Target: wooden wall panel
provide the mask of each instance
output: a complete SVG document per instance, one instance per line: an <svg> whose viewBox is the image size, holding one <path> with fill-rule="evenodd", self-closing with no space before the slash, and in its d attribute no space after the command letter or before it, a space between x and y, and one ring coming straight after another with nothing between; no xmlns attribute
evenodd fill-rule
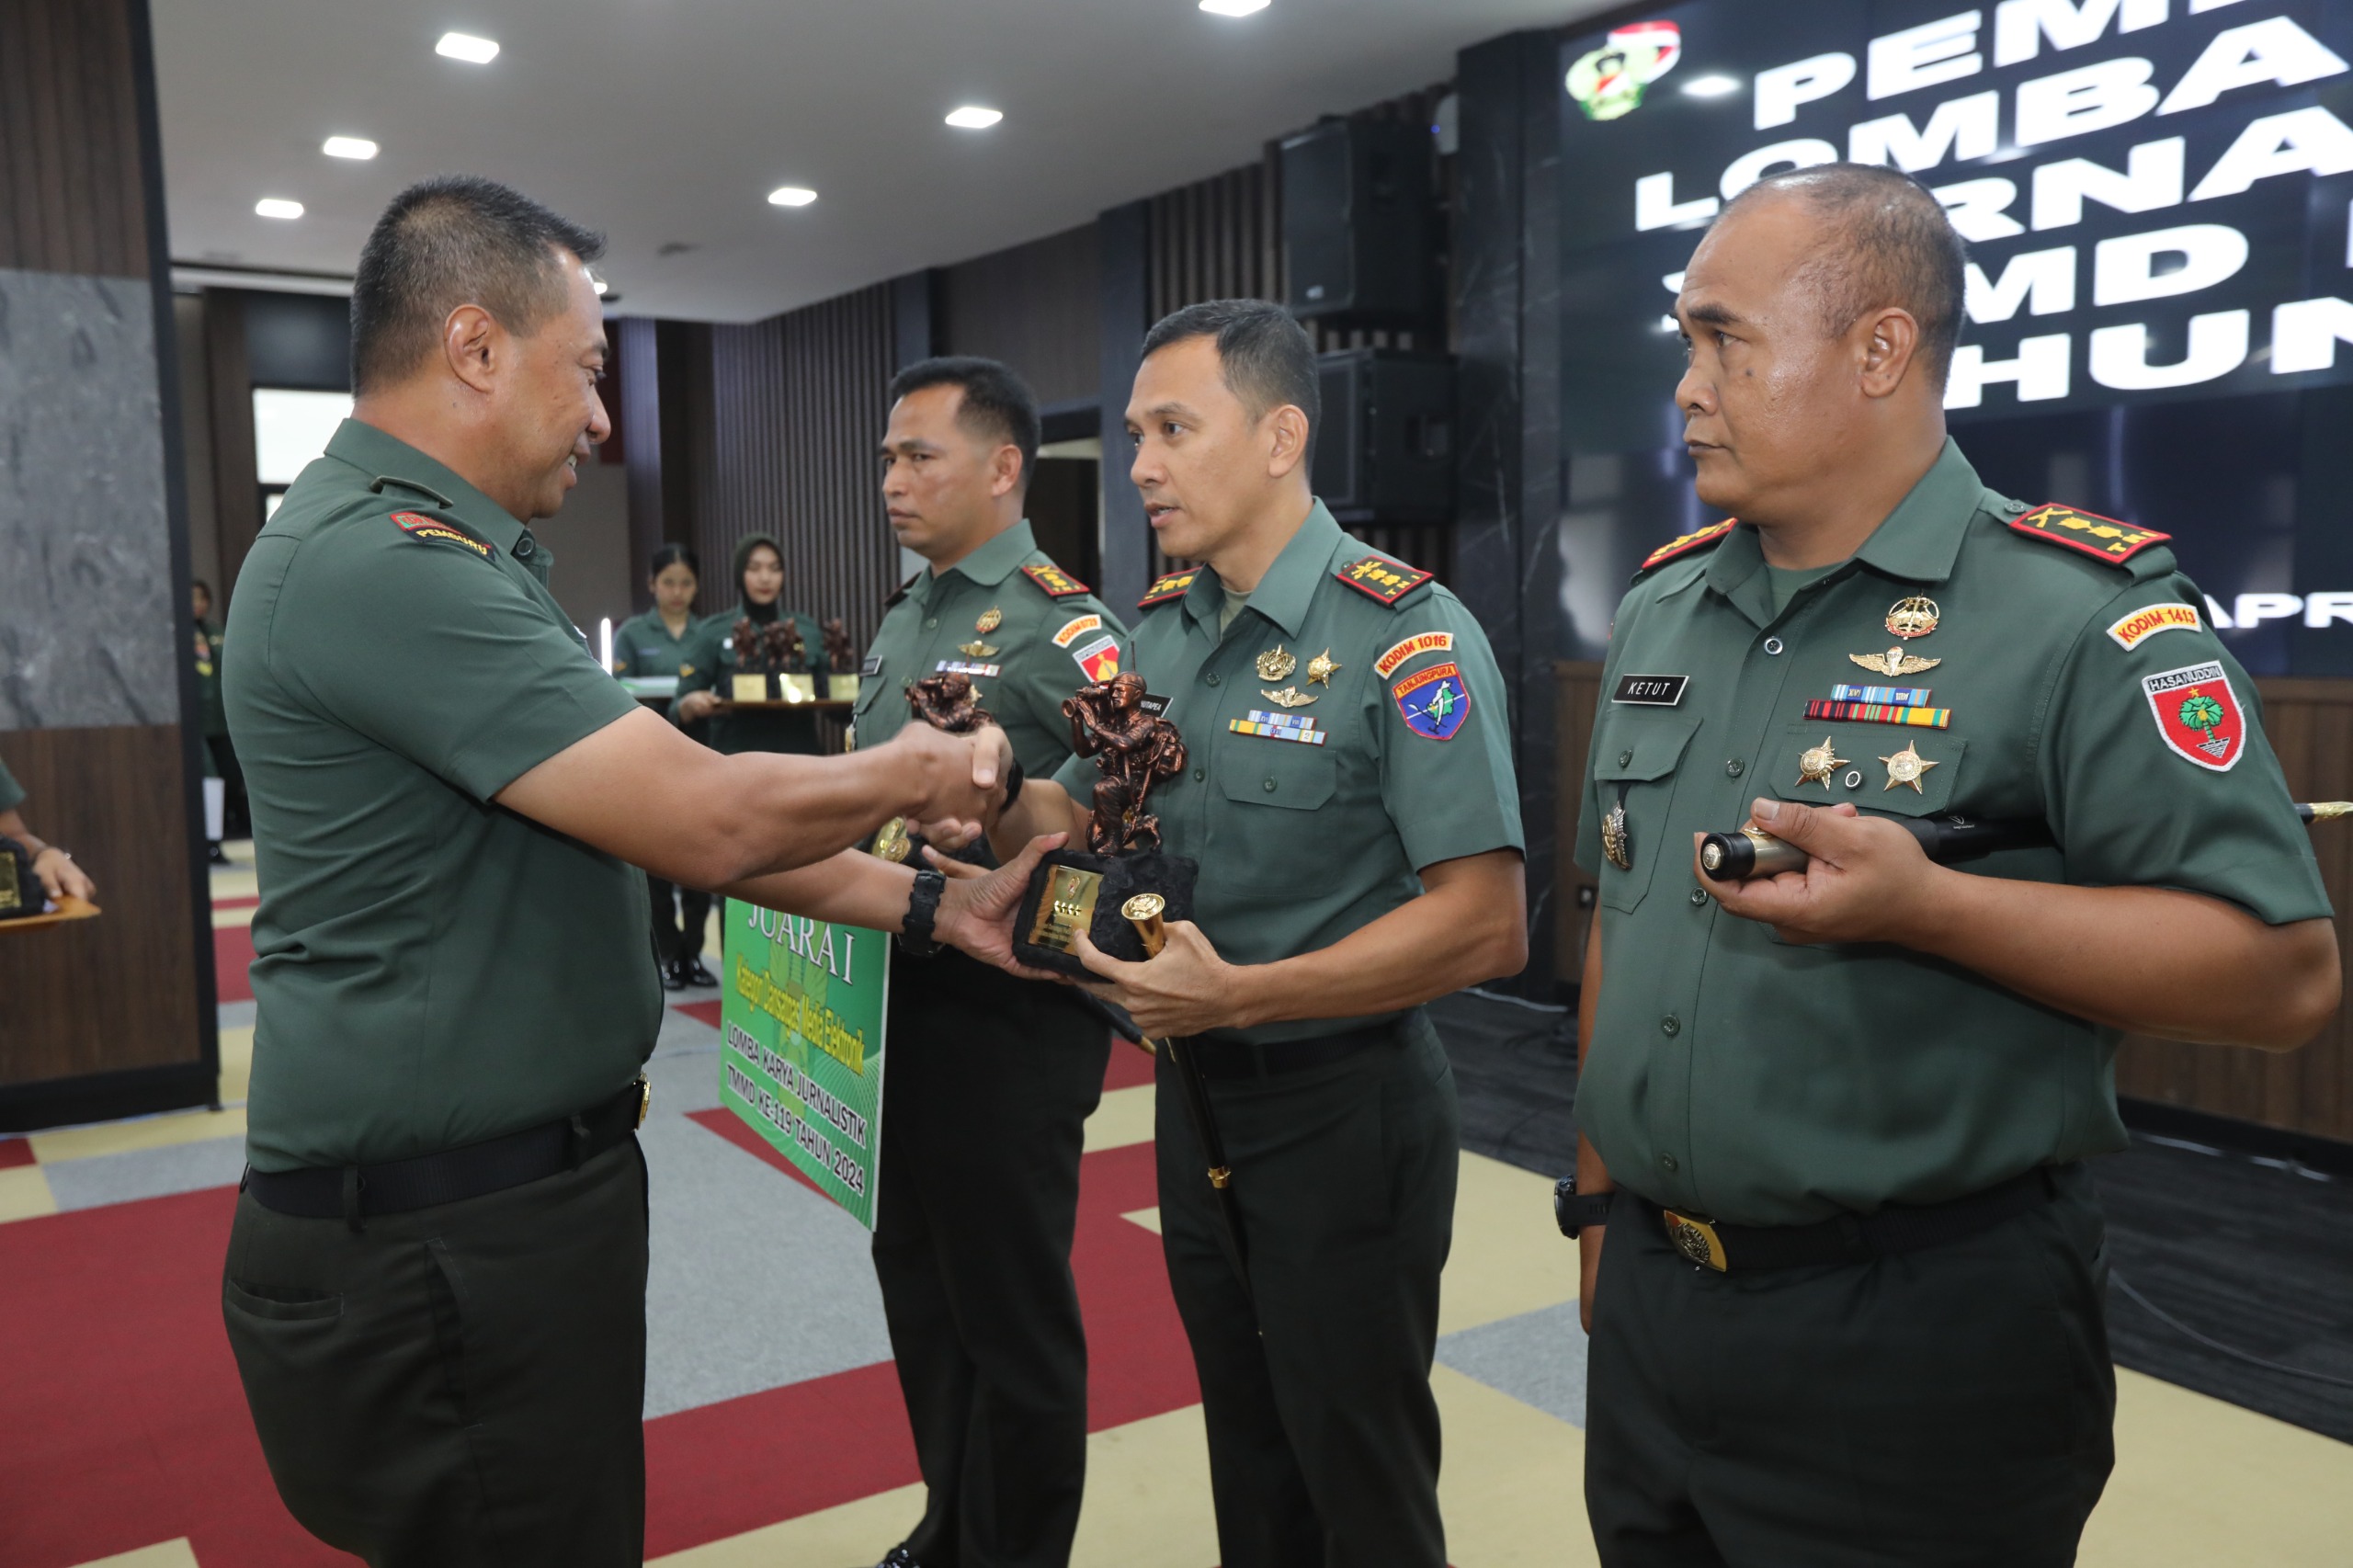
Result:
<svg viewBox="0 0 2353 1568"><path fill-rule="evenodd" d="M1098 267L1096 225L1090 224L938 270L938 320L932 330L944 353L983 356L1004 361L1028 381L1041 405L1061 406L1097 402L1099 349Z"/></svg>
<svg viewBox="0 0 2353 1568"><path fill-rule="evenodd" d="M0 6L0 268L142 278L148 276L150 245L142 169L139 94L131 15L122 4L82 0L9 0Z"/></svg>
<svg viewBox="0 0 2353 1568"><path fill-rule="evenodd" d="M190 935L195 908L184 823L176 812L156 809L182 798L181 735L176 726L0 732L0 757L28 794L20 812L34 833L72 851L98 886L101 917L35 932L0 933L0 1087L193 1061L199 1051L198 962Z"/></svg>
<svg viewBox="0 0 2353 1568"><path fill-rule="evenodd" d="M2130 1038L2120 1047L2116 1073L2119 1094L2290 1131L2353 1142L2353 1026L2342 1007L2318 1037L2297 1051L2287 1053ZM2290 792L2298 801L2353 799L2353 681L2268 677L2256 681L2263 700L2265 729L2280 757ZM1590 881L1571 861L1590 733L1600 694L1600 665L1563 661L1555 665L1560 692L1559 884L1567 908L1575 887ZM2353 821L2317 824L2311 833L2324 880L2336 911L2340 955L2353 971ZM1584 922L1563 918L1556 953L1563 977L1575 974Z"/></svg>

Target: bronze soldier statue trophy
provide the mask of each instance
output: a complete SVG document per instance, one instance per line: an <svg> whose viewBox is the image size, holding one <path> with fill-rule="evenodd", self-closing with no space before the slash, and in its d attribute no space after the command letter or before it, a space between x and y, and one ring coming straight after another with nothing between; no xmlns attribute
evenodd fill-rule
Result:
<svg viewBox="0 0 2353 1568"><path fill-rule="evenodd" d="M843 618L837 616L822 622L822 630L828 669L827 696L831 700L854 702L858 697L860 679L858 656Z"/></svg>
<svg viewBox="0 0 2353 1568"><path fill-rule="evenodd" d="M764 627L741 617L732 628L731 638L739 673L735 676L732 697L738 701L777 700L795 703L815 699L814 677L809 673L808 653L797 625L790 616L780 615Z"/></svg>
<svg viewBox="0 0 2353 1568"><path fill-rule="evenodd" d="M1130 672L1082 688L1063 704L1076 755L1094 758L1103 776L1095 784L1087 851L1063 848L1048 854L1029 882L1015 933L1015 950L1023 962L1081 978L1088 973L1073 949L1075 933L1086 929L1098 949L1133 962L1148 957L1138 920L1123 913L1132 903L1139 913L1173 920L1190 920L1198 865L1192 859L1162 854L1157 819L1143 810L1154 785L1182 771L1188 754L1176 726L1159 714L1141 676Z"/></svg>

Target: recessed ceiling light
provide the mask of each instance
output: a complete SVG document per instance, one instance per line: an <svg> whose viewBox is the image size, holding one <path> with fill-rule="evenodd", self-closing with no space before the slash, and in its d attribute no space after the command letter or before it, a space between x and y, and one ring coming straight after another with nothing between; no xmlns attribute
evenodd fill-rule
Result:
<svg viewBox="0 0 2353 1568"><path fill-rule="evenodd" d="M1199 0L1199 9L1210 14L1232 17L1237 17L1251 15L1267 8L1271 0Z"/></svg>
<svg viewBox="0 0 2353 1568"><path fill-rule="evenodd" d="M1002 112L994 108L971 105L956 108L945 117L945 122L951 127L976 130L991 128L1000 122L1004 117Z"/></svg>
<svg viewBox="0 0 2353 1568"><path fill-rule="evenodd" d="M380 149L378 143L369 139L338 135L328 137L322 145L322 152L327 156L353 160L370 160L378 155Z"/></svg>
<svg viewBox="0 0 2353 1568"><path fill-rule="evenodd" d="M500 46L495 40L452 31L444 34L436 44L436 52L440 55L475 64L484 64L494 59L500 51Z"/></svg>
<svg viewBox="0 0 2353 1568"><path fill-rule="evenodd" d="M1742 85L1737 78L1718 74L1699 77L1686 83L1681 89L1686 95L1702 97L1717 97L1739 91Z"/></svg>
<svg viewBox="0 0 2353 1568"><path fill-rule="evenodd" d="M785 186L768 193L767 200L772 204L786 207L801 207L811 204L817 199L817 192L811 188L794 186Z"/></svg>
<svg viewBox="0 0 2353 1568"><path fill-rule="evenodd" d="M257 215L278 220L293 220L302 218L305 209L301 202L285 199L265 198L256 202L255 210Z"/></svg>

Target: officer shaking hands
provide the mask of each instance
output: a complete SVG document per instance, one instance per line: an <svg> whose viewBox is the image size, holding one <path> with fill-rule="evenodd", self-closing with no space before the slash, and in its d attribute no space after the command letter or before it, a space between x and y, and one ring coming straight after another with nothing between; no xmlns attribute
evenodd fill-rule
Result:
<svg viewBox="0 0 2353 1568"><path fill-rule="evenodd" d="M1201 1073L1240 1205L1245 1281L1167 1051L1160 1055L1156 1134L1165 1254L1202 1387L1220 1544L1225 1568L1441 1568L1447 1559L1437 1496L1440 1426L1429 1380L1458 1169L1458 1112L1450 1067L1421 1005L1461 987L1520 970L1526 955L1522 844L1502 683L1483 633L1458 600L1427 574L1348 538L1309 489L1310 447L1319 410L1315 361L1304 332L1274 304L1230 300L1184 308L1151 329L1126 415L1136 483L1162 551L1201 563L1153 585L1124 668L1140 673L1185 738L1189 766L1150 796L1167 853L1199 860L1194 922L1170 922L1158 957L1121 963L1079 939L1084 960L1148 1037L1178 1036ZM1054 781L1032 781L996 829L1005 849L1033 829L1078 832L1096 767L1074 758Z"/></svg>
<svg viewBox="0 0 2353 1568"><path fill-rule="evenodd" d="M1586 1495L1604 1564L2067 1564L2112 1463L2113 1377L2105 1336L2103 1226L2083 1159L2125 1147L2109 1067L2120 1032L2287 1050L2317 1031L2339 1000L2337 949L2313 858L2258 721L2247 676L2215 638L2161 535L2054 503L2033 506L1986 490L1945 429L1941 392L1963 311L1964 250L1934 194L1893 170L1838 164L1766 178L1728 204L1690 260L1676 307L1690 358L1676 393L1702 501L1734 517L1655 551L1617 613L1592 750L1577 858L1600 881L1581 996L1578 1188L1590 1353ZM2056 846L2006 850L1961 870L1936 865L1894 819L1938 814L2046 821ZM1711 881L1694 853L1701 834L1753 823L1811 855L1807 869L1741 882Z"/></svg>
<svg viewBox="0 0 2353 1568"><path fill-rule="evenodd" d="M596 390L607 346L590 273L601 239L492 181L448 176L410 187L386 209L359 257L352 300L355 413L295 483L247 555L231 619L225 699L252 792L259 879L248 1162L222 1280L225 1323L265 1456L289 1510L318 1537L381 1568L633 1565L642 1559L645 1173L634 1137L661 1011L642 869L681 884L998 956L1024 863L959 884L851 850L900 814L953 844L999 800L1010 759L1000 732L957 739L924 728L851 757L716 755L640 707L606 674L546 589L550 553L528 525L555 514L608 424Z"/></svg>
<svg viewBox="0 0 2353 1568"><path fill-rule="evenodd" d="M892 965L889 1001L892 1054L881 1121L881 1185L892 1196L881 1209L871 1251L926 1493L925 1517L884 1562L891 1568L1058 1568L1068 1562L1086 1475L1087 1392L1086 1336L1071 1267L1086 1121L1099 1101L1110 1044L1108 1027L1065 988L1017 980L955 952ZM1116 663L1124 626L1037 546L1023 509L1035 462L1040 421L1032 392L1002 363L962 357L923 360L895 376L881 449L882 497L895 539L927 563L893 596L866 659L852 735L859 747L889 739L915 721L905 693L911 681L961 672L1011 742L1027 778L1048 778L1071 755L1063 701ZM905 832L886 826L876 852L904 858Z"/></svg>

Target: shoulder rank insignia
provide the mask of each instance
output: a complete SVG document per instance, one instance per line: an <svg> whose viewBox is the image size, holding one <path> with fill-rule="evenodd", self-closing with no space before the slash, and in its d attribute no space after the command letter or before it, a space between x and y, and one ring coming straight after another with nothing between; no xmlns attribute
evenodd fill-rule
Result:
<svg viewBox="0 0 2353 1568"><path fill-rule="evenodd" d="M1435 580L1435 574L1378 555L1369 555L1335 570L1337 579L1385 606L1393 607L1423 585Z"/></svg>
<svg viewBox="0 0 2353 1568"><path fill-rule="evenodd" d="M1199 567L1165 574L1155 580L1138 602L1138 608L1150 608L1179 598L1189 589L1199 574Z"/></svg>
<svg viewBox="0 0 2353 1568"><path fill-rule="evenodd" d="M902 583L882 601L886 608L893 607L904 599L915 584L924 574L920 569Z"/></svg>
<svg viewBox="0 0 2353 1568"><path fill-rule="evenodd" d="M2008 528L2023 535L2041 539L2110 562L2123 562L2148 546L2170 540L2171 534L2139 528L2056 504L2045 504L2010 519Z"/></svg>
<svg viewBox="0 0 2353 1568"><path fill-rule="evenodd" d="M487 543L457 524L409 511L391 514L391 520L411 538L423 541L441 541L460 546L485 561L491 560L493 551Z"/></svg>
<svg viewBox="0 0 2353 1568"><path fill-rule="evenodd" d="M1672 540L1645 557L1638 570L1646 571L1695 551L1719 543L1737 526L1738 518L1728 518L1721 522Z"/></svg>
<svg viewBox="0 0 2353 1568"><path fill-rule="evenodd" d="M1091 588L1051 564L1024 565L1021 571L1050 597L1057 599L1088 594Z"/></svg>

